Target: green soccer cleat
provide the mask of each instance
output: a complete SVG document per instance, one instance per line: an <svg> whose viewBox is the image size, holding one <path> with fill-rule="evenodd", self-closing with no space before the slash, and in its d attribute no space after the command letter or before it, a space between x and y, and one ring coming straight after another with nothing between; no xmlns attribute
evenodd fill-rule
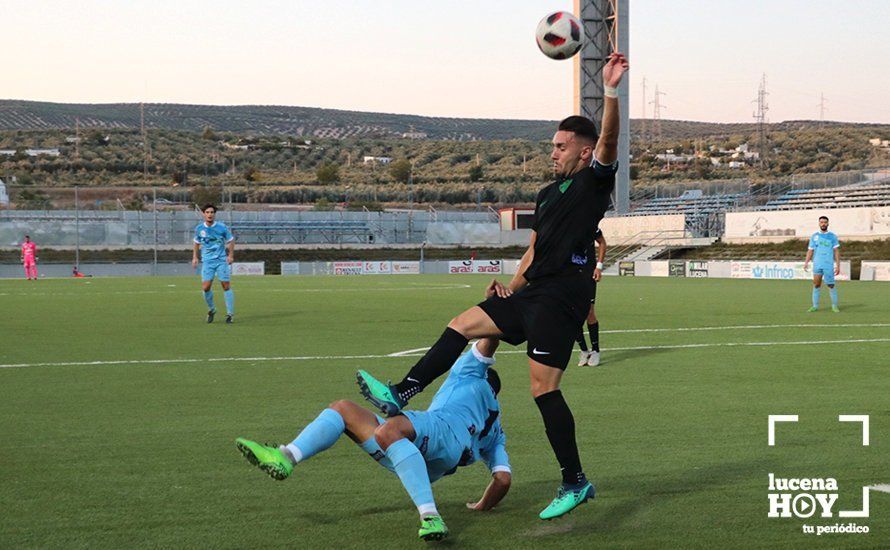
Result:
<svg viewBox="0 0 890 550"><path fill-rule="evenodd" d="M560 486L557 496L539 515L540 519L545 520L549 520L557 518L572 511L579 505L584 503L590 498L595 498L595 488L589 482L578 490L567 490L564 486Z"/></svg>
<svg viewBox="0 0 890 550"><path fill-rule="evenodd" d="M832 305L831 308L832 312L837 313L841 312L840 311L839 307L836 305Z"/></svg>
<svg viewBox="0 0 890 550"><path fill-rule="evenodd" d="M418 532L419 538L425 541L440 541L447 537L449 532L446 525L440 516L437 515L433 516L428 516L421 519L421 526Z"/></svg>
<svg viewBox="0 0 890 550"><path fill-rule="evenodd" d="M236 445L239 450L250 463L258 467L271 477L277 480L283 480L290 476L293 470L293 465L286 455L276 446L270 446L264 445L242 438L236 438Z"/></svg>
<svg viewBox="0 0 890 550"><path fill-rule="evenodd" d="M394 386L390 384L385 384L379 381L364 370L359 370L356 375L357 382L362 396L387 416L390 417L397 415L407 403L402 401L398 396Z"/></svg>
<svg viewBox="0 0 890 550"><path fill-rule="evenodd" d="M817 312L819 307L813 306L806 311L810 313L814 312Z"/></svg>

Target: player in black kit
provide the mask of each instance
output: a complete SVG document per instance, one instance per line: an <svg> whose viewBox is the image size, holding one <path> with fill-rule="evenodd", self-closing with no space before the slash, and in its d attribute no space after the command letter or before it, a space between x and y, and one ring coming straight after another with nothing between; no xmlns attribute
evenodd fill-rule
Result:
<svg viewBox="0 0 890 550"><path fill-rule="evenodd" d="M595 491L584 475L576 443L574 418L559 388L560 380L569 361L578 332L589 311L592 274L595 266L593 236L610 203L617 167L619 124L619 108L616 89L629 65L623 54L614 53L603 69L604 99L602 134L598 136L594 122L580 116L571 116L561 122L553 138L552 161L557 179L538 193L530 243L512 280L506 286L495 280L486 289L486 300L455 317L435 344L397 385L384 384L366 372L359 371L357 376L362 395L387 415L396 415L411 398L448 370L472 338L497 337L514 345L526 342L530 368L531 390L544 422L546 434L561 468L563 479L556 498L540 514L540 519L551 519L563 515L594 496Z"/></svg>

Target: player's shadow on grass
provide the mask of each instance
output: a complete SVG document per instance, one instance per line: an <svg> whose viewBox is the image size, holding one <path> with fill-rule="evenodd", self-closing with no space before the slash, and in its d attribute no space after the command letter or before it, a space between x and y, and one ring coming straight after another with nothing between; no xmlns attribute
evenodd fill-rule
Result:
<svg viewBox="0 0 890 550"><path fill-rule="evenodd" d="M605 367L614 363L637 360L650 356L674 351L670 349L654 348L649 349L621 350L611 351L604 349L602 353L602 360L601 365Z"/></svg>
<svg viewBox="0 0 890 550"><path fill-rule="evenodd" d="M690 470L674 478L662 478L650 477L644 484L629 476L604 480L598 488L597 497L565 517L549 522L540 521L523 533L526 537L537 538L547 537L566 533L602 533L618 531L629 528L624 525L647 508L663 504L674 496L680 497L718 487L741 476L756 477L766 471L766 463L759 461L719 464ZM511 495L515 499L510 505L533 510L543 507L554 494L555 481L536 481L515 488ZM610 494L614 495L621 501L611 500Z"/></svg>

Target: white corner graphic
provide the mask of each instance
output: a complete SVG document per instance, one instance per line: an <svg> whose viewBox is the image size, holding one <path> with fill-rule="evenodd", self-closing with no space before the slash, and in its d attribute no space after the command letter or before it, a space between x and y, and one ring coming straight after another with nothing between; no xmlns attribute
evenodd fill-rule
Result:
<svg viewBox="0 0 890 550"><path fill-rule="evenodd" d="M839 511L839 517L864 518L869 516L869 487L862 487L862 509L858 511L845 511L843 510Z"/></svg>
<svg viewBox="0 0 890 550"><path fill-rule="evenodd" d="M775 446L775 424L778 422L798 422L798 415L768 415L768 446Z"/></svg>
<svg viewBox="0 0 890 550"><path fill-rule="evenodd" d="M838 422L861 422L863 431L862 440L862 446L869 446L869 415L838 415Z"/></svg>

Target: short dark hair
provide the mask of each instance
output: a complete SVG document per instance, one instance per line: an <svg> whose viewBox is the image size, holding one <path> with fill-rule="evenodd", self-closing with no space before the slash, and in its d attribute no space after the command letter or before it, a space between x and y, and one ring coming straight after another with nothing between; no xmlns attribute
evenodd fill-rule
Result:
<svg viewBox="0 0 890 550"><path fill-rule="evenodd" d="M25 235L24 237L26 238L30 238L29 235Z"/></svg>
<svg viewBox="0 0 890 550"><path fill-rule="evenodd" d="M591 141L595 144L599 138L596 126L591 120L585 117L576 115L565 118L559 123L558 130L572 132L583 138Z"/></svg>
<svg viewBox="0 0 890 550"><path fill-rule="evenodd" d="M823 215L824 216L820 216L819 218L820 222L822 219L826 219L824 220L829 221L829 218L828 217Z"/></svg>
<svg viewBox="0 0 890 550"><path fill-rule="evenodd" d="M497 372L494 368L490 367L487 370L487 380L496 396L498 394L501 388L501 381Z"/></svg>
<svg viewBox="0 0 890 550"><path fill-rule="evenodd" d="M217 211L217 207L214 204L210 203L206 203L202 208L202 212L205 212L207 209L212 208L215 213Z"/></svg>

